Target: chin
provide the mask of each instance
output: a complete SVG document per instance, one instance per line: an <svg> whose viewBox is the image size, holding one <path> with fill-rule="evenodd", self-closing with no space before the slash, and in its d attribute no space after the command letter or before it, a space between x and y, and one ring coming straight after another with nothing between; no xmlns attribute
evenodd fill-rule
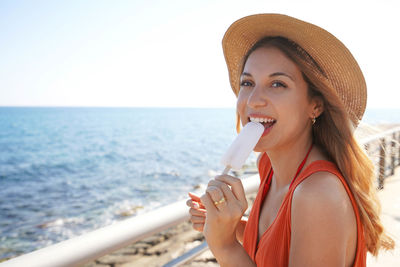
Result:
<svg viewBox="0 0 400 267"><path fill-rule="evenodd" d="M261 140L258 142L253 150L255 152L259 152L261 153L266 152L272 149L270 148L274 148L275 145L273 144L271 144L267 141L266 143L265 140L264 140L259 139Z"/></svg>
<svg viewBox="0 0 400 267"><path fill-rule="evenodd" d="M266 151L266 150L262 148L263 147L258 144L260 143L258 143L253 150L255 152L261 152L261 153Z"/></svg>

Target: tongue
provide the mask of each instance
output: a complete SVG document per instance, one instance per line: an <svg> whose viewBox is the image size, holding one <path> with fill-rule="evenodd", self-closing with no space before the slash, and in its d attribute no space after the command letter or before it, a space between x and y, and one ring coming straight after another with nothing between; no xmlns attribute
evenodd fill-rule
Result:
<svg viewBox="0 0 400 267"><path fill-rule="evenodd" d="M264 125L265 129L266 129L272 126L275 122L267 122L269 123L264 123Z"/></svg>

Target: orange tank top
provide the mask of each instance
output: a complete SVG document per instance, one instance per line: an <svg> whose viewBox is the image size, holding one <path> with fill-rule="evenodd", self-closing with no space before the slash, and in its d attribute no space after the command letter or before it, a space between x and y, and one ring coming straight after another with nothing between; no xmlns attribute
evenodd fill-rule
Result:
<svg viewBox="0 0 400 267"><path fill-rule="evenodd" d="M350 199L356 216L357 228L357 248L353 267L362 267L366 266L366 247L364 239L363 229L358 209L354 198L345 180L334 163L323 160L319 160L313 162L300 172L289 189L283 201L275 219L269 227L260 238L257 245L258 233L258 226L261 206L264 200L262 194L264 190L259 190L255 200L244 231L243 246L249 255L258 267L273 267L288 266L291 236L291 203L293 194L295 189L299 184L313 173L321 171L327 171L337 176L340 180L345 188ZM265 153L260 157L259 170L261 182L259 188L268 190L270 182L268 178L271 168L269 157Z"/></svg>

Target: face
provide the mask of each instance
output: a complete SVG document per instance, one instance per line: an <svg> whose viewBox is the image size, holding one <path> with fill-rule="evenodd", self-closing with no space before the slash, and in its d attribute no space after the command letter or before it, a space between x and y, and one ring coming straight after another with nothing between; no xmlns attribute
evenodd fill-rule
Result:
<svg viewBox="0 0 400 267"><path fill-rule="evenodd" d="M255 151L262 152L287 146L290 146L294 142L305 141L304 138L311 138L311 119L314 113L317 117L314 101L311 101L307 94L308 86L304 79L300 70L295 63L288 58L279 49L270 47L272 48L259 48L250 54L244 68L244 70L240 78L240 89L237 104L237 109L243 126L250 121L262 120L265 127L263 135L257 145Z"/></svg>

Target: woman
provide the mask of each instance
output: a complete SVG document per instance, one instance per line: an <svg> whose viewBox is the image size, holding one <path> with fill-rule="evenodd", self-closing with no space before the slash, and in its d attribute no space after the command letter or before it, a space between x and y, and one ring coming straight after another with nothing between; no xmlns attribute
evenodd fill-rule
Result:
<svg viewBox="0 0 400 267"><path fill-rule="evenodd" d="M345 46L331 34L316 26L285 15L273 14L260 14L242 18L231 25L223 39L224 54L228 67L231 85L237 97L238 129L250 121L262 121L266 130L254 149L260 153L258 164L261 181L258 193L247 222L240 219L247 208L247 203L240 179L227 175L219 176L209 182L206 193L200 197L190 193L191 200L187 203L190 208L191 220L195 229L203 232L211 250L221 266L365 266L367 250L375 256L380 248L393 249L394 243L384 232L379 216L379 204L375 194L373 165L365 153L356 142L353 133L364 112L366 103L366 85L359 66Z"/></svg>

